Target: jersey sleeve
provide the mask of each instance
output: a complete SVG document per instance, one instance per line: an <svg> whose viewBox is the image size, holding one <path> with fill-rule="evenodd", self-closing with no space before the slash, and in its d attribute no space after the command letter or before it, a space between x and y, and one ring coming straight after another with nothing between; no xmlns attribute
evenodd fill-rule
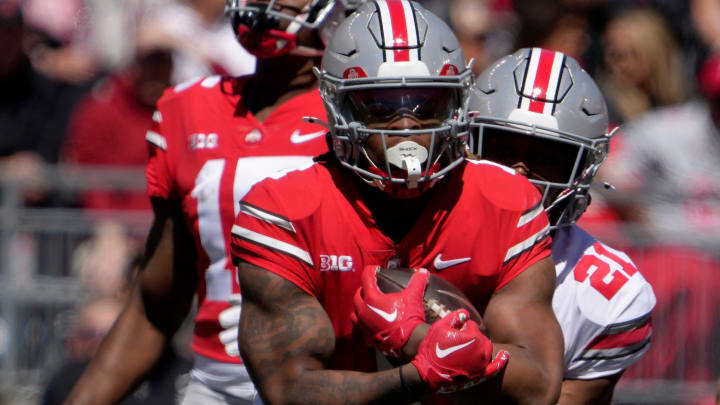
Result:
<svg viewBox="0 0 720 405"><path fill-rule="evenodd" d="M274 273L288 280L311 295L317 297L320 290L320 281L314 269L308 242L303 231L307 222L306 218L294 221L288 218L282 199L265 185L271 180L266 180L253 187L240 204L240 210L232 229L231 246L233 260L236 264L240 261L244 261Z"/></svg>
<svg viewBox="0 0 720 405"><path fill-rule="evenodd" d="M604 333L599 335L585 346L581 354L574 358L565 373L564 378L573 379L596 379L611 376L624 370L644 356L649 349L652 331L650 316L635 325L618 325L614 328L610 328Z"/></svg>
<svg viewBox="0 0 720 405"><path fill-rule="evenodd" d="M621 372L640 359L648 351L652 335L651 313L656 301L652 288L640 273L627 255L598 242L587 249L584 255L556 291L553 304L566 340L566 363L565 378L578 379L593 379L605 377Z"/></svg>
<svg viewBox="0 0 720 405"><path fill-rule="evenodd" d="M164 133L164 127L162 118L162 114L158 109L153 116L153 124L146 134L146 138L148 149L148 159L146 169L147 195L151 197L170 198L173 192L172 179L169 169L168 160L168 139Z"/></svg>
<svg viewBox="0 0 720 405"><path fill-rule="evenodd" d="M551 243L548 218L543 208L541 198L537 190L527 181L522 181L520 187L522 192L518 194L524 199L521 210L512 210L503 215L503 229L508 231L503 233L506 237L502 238L504 252L503 264L498 280L496 290L500 289L525 270L537 262L549 256Z"/></svg>

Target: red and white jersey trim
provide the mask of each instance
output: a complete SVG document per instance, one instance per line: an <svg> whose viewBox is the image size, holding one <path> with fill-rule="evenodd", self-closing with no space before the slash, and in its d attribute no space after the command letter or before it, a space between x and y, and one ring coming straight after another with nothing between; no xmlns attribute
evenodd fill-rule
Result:
<svg viewBox="0 0 720 405"><path fill-rule="evenodd" d="M379 15L385 51L384 57L386 62L402 62L419 61L419 46L418 31L412 4L407 0L378 0L376 4Z"/></svg>
<svg viewBox="0 0 720 405"><path fill-rule="evenodd" d="M615 359L625 357L644 349L650 343L652 332L650 313L635 322L619 325L612 325L608 327L605 332L597 336L587 345L585 349L574 361L583 360L604 360Z"/></svg>
<svg viewBox="0 0 720 405"><path fill-rule="evenodd" d="M286 254L302 261L312 267L314 266L312 258L308 252L296 246L279 240L253 231L244 227L233 225L232 230L232 235L236 237L266 248Z"/></svg>
<svg viewBox="0 0 720 405"><path fill-rule="evenodd" d="M530 249L545 239L550 234L549 226L546 226L538 232L521 242L511 247L507 252L504 261L505 264L522 253ZM519 224L518 228L522 227Z"/></svg>
<svg viewBox="0 0 720 405"><path fill-rule="evenodd" d="M518 224L518 228L519 228L530 222L538 216L545 209L540 201L536 206L530 209L520 217Z"/></svg>
<svg viewBox="0 0 720 405"><path fill-rule="evenodd" d="M148 130L146 134L146 139L148 142L165 151L167 150L167 141L164 136L157 132L152 130Z"/></svg>
<svg viewBox="0 0 720 405"><path fill-rule="evenodd" d="M556 52L538 48L532 48L530 51L529 60L523 83L522 95L520 98L518 108L536 113L548 115L552 115L558 94L559 85L563 70L565 55L560 52Z"/></svg>
<svg viewBox="0 0 720 405"><path fill-rule="evenodd" d="M275 225L292 232L295 233L296 231L291 221L283 217L267 211L246 202L242 201L239 203L240 209L240 213L249 215Z"/></svg>

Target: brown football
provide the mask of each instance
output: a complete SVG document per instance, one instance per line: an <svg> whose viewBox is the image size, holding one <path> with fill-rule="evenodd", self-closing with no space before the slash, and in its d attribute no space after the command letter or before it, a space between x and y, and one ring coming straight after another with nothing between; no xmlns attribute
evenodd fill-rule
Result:
<svg viewBox="0 0 720 405"><path fill-rule="evenodd" d="M453 311L460 309L465 309L470 313L470 318L478 324L482 330L483 326L482 318L477 310L466 296L456 287L451 283L442 278L431 273L424 295L423 300L426 319L427 324L431 324ZM380 270L377 274L377 283L380 290L385 293L390 293L399 291L406 288L414 271L407 268L386 268Z"/></svg>

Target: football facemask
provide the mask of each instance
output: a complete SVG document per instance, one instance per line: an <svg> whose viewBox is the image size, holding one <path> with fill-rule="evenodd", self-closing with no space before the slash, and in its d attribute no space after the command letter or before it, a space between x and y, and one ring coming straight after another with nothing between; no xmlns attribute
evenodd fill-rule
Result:
<svg viewBox="0 0 720 405"><path fill-rule="evenodd" d="M267 2L240 0L227 0L225 12L231 16L233 28L238 40L248 52L261 59L278 57L289 54L313 57L322 55L323 49L304 46L298 44L298 37L302 29L309 29L317 32L322 42L326 43L337 25L344 19L346 14L364 0L351 1L313 0L309 2L302 8L279 4L278 0L271 0Z"/></svg>
<svg viewBox="0 0 720 405"><path fill-rule="evenodd" d="M320 90L327 112L333 143L333 149L341 165L355 172L366 182L377 186L392 195L412 197L420 194L463 161L468 129L466 109L473 77L456 38L447 24L415 2L404 0L375 0L362 6L338 28L323 57L322 70L316 72L320 80ZM405 118L413 123L399 124ZM406 138L399 141L390 137Z"/></svg>

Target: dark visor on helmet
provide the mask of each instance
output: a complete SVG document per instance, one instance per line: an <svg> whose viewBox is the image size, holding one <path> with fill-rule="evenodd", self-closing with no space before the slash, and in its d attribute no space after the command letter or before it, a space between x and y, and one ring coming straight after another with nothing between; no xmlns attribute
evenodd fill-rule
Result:
<svg viewBox="0 0 720 405"><path fill-rule="evenodd" d="M573 176L576 160L580 151L580 145L557 141L510 130L488 127L484 127L482 135L482 143L480 153L480 158L500 163L510 167L520 163L524 164L530 172L528 178L555 183L568 183Z"/></svg>
<svg viewBox="0 0 720 405"><path fill-rule="evenodd" d="M366 89L347 92L344 102L344 111L348 120L362 123L369 127L374 125L388 123L399 117L412 116L424 127L436 126L450 118L455 116L459 106L459 98L456 90L449 88L420 87L414 88Z"/></svg>

